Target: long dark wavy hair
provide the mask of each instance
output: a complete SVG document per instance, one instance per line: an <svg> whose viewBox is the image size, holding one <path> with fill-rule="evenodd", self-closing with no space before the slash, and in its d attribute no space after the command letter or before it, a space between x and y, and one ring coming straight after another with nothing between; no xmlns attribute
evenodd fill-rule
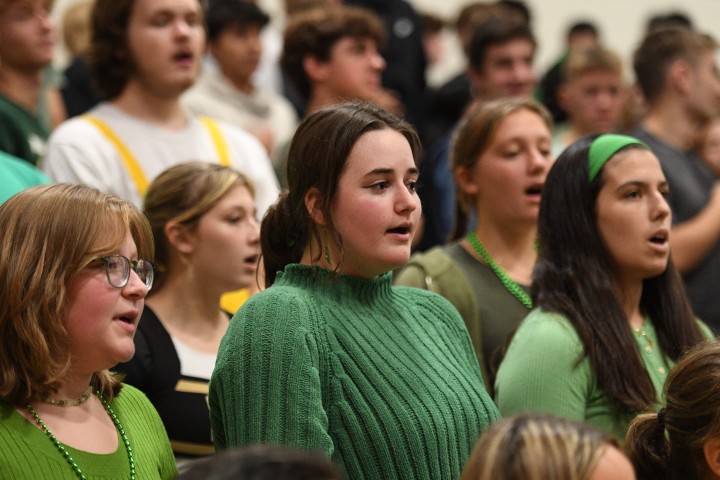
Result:
<svg viewBox="0 0 720 480"><path fill-rule="evenodd" d="M539 252L533 278L532 293L534 305L546 311L559 313L565 316L575 329L583 344L584 352L578 363L587 356L601 389L619 413L646 411L656 402L656 393L639 353L614 286L615 270L613 259L602 239L597 224L597 197L605 181L603 169L591 183L588 172L588 153L593 137L584 137L577 141L561 154L549 173L543 191L539 215L538 232ZM644 280L640 304L642 313L650 317L657 332L660 347L666 356L675 362L688 348L705 340L687 299L681 276L670 261L664 273ZM632 145L624 149L645 147Z"/></svg>

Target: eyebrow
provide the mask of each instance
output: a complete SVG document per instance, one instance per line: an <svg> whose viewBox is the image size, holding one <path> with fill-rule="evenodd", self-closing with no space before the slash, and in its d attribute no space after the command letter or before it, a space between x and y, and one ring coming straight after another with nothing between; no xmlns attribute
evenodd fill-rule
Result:
<svg viewBox="0 0 720 480"><path fill-rule="evenodd" d="M647 182L639 180L632 180L622 184L618 186L618 190L630 186L645 186L652 185L652 182ZM666 187L670 184L666 179L657 183L657 187Z"/></svg>
<svg viewBox="0 0 720 480"><path fill-rule="evenodd" d="M394 169L390 168L376 168L365 174L366 177L374 175L386 175L394 173ZM418 174L420 170L416 167L412 167L407 170L406 173L413 174Z"/></svg>

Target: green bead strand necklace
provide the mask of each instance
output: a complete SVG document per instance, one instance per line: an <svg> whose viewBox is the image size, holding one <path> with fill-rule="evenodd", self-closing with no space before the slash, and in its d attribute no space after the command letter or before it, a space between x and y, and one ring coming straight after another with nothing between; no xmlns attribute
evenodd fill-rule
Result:
<svg viewBox="0 0 720 480"><path fill-rule="evenodd" d="M66 460L75 473L80 479L87 480L88 477L84 474L69 452L56 437L40 417L29 402L26 407L37 423ZM126 450L129 462L130 470L130 480L136 480L135 463L133 453L127 436L119 420L108 403L98 389L95 393L98 398L111 418L122 440Z"/></svg>
<svg viewBox="0 0 720 480"><path fill-rule="evenodd" d="M491 257L482 244L474 231L471 231L466 237L469 244L477 254L484 260L504 286L506 290L514 296L528 309L532 309L532 301L528 294L513 280L509 278L507 274Z"/></svg>

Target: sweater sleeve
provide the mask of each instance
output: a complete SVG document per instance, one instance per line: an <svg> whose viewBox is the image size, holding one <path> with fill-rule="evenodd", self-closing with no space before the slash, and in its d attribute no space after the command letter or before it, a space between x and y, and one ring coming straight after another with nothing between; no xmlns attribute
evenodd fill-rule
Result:
<svg viewBox="0 0 720 480"><path fill-rule="evenodd" d="M210 385L209 401L214 444L219 450L258 443L272 443L319 451L332 455L334 447L328 432L328 418L324 407L320 368L321 356L318 346L318 333L313 323L318 315L300 299L284 294L275 287L254 296L236 313L221 344Z"/></svg>
<svg viewBox="0 0 720 480"><path fill-rule="evenodd" d="M524 412L537 412L553 414L578 421L585 421L586 407L594 380L588 361L584 359L578 365L577 361L583 350L582 344L573 327L561 315L546 313L536 310L525 319L517 331L500 366L495 383L496 402L501 414L506 416Z"/></svg>

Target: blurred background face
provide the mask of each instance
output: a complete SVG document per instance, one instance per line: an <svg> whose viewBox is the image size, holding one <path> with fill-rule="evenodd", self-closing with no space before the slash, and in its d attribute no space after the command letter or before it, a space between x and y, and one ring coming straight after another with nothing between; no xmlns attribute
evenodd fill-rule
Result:
<svg viewBox="0 0 720 480"><path fill-rule="evenodd" d="M480 223L486 221L495 223L516 222L530 223L534 224L537 220L542 190L548 172L553 161L550 151L551 135L548 127L539 115L532 111L524 109L510 114L500 124L490 144L477 161L458 182L461 189L475 198L475 205Z"/></svg>
<svg viewBox="0 0 720 480"><path fill-rule="evenodd" d="M11 2L5 7L0 10L0 56L3 65L11 66L18 69L37 70L49 64L52 60L56 37L55 27L50 15L52 1L46 0L18 0Z"/></svg>
<svg viewBox="0 0 720 480"><path fill-rule="evenodd" d="M386 65L385 61L379 52L377 43L369 38L343 37L334 44L331 50L329 61L323 63L320 70L320 79L326 88L339 98L361 100L367 101L373 99L381 89L381 75Z"/></svg>
<svg viewBox="0 0 720 480"><path fill-rule="evenodd" d="M536 87L537 77L533 63L535 47L528 39L520 38L503 43L489 46L487 50L482 71L476 71L471 68L468 73L473 88L479 97L485 99L490 99L508 97L529 97Z"/></svg>
<svg viewBox="0 0 720 480"><path fill-rule="evenodd" d="M612 132L617 126L621 117L623 105L623 85L621 76L618 72L598 70L593 70L578 75L566 83L561 89L559 98L561 105L568 115L574 128L583 134L592 133L596 134Z"/></svg>
<svg viewBox="0 0 720 480"><path fill-rule="evenodd" d="M134 71L129 83L140 85L142 89L160 97L173 97L178 96L195 82L200 70L205 43L205 31L203 25L203 14L198 0L136 0L133 6L128 27L128 46L134 65Z"/></svg>
<svg viewBox="0 0 720 480"><path fill-rule="evenodd" d="M260 38L261 28L257 26L229 26L209 45L211 54L216 59L223 74L233 82L242 84L250 82L250 78L258 67L262 53L262 46Z"/></svg>
<svg viewBox="0 0 720 480"><path fill-rule="evenodd" d="M191 252L187 255L188 261L192 263L195 274L207 284L217 290L223 292L249 287L255 279L259 250L259 225L256 219L256 209L252 195L246 187L238 185L230 189L214 207L201 216L197 224L189 233Z"/></svg>

